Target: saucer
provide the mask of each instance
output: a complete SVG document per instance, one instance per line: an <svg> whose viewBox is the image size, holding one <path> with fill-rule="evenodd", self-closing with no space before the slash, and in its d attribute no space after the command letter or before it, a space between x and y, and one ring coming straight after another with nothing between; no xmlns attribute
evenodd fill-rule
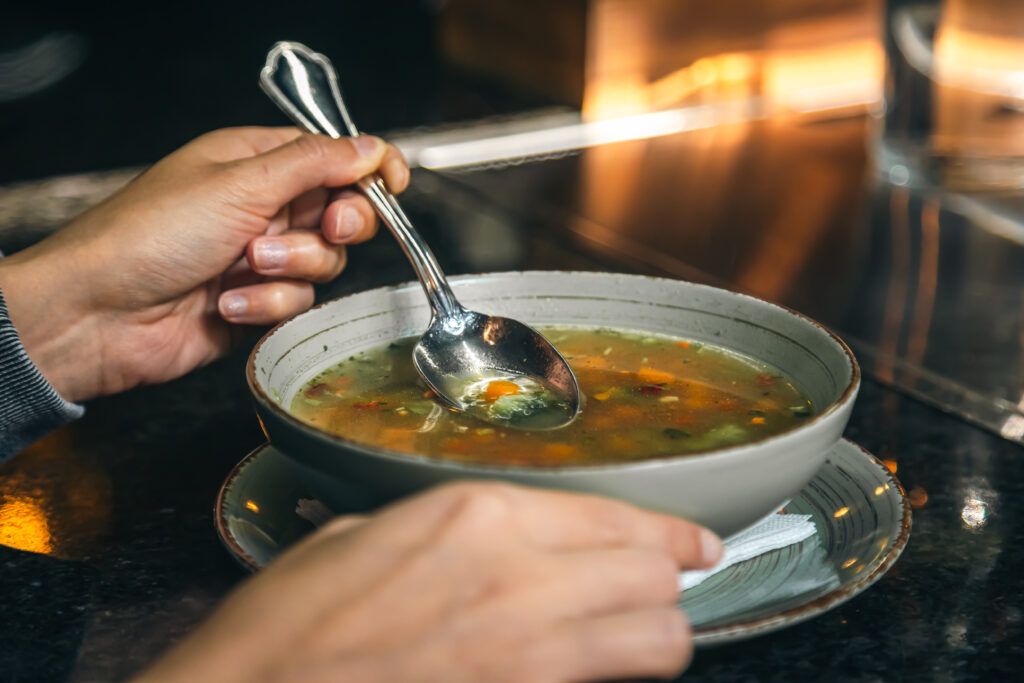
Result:
<svg viewBox="0 0 1024 683"><path fill-rule="evenodd" d="M810 515L818 532L802 542L768 552L726 568L685 592L679 604L687 612L697 646L740 640L802 622L849 600L873 584L893 565L908 541L911 521L910 508L899 482L875 457L852 442L840 440L810 483L786 505L782 512ZM247 569L255 571L267 565L276 555L342 510L332 511L309 492L302 482L301 466L266 443L249 454L230 472L218 495L214 512L218 535L234 558Z"/></svg>

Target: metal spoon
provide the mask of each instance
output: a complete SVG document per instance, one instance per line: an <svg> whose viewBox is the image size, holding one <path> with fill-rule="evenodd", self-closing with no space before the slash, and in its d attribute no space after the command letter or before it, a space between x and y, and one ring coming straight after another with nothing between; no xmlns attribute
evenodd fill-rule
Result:
<svg viewBox="0 0 1024 683"><path fill-rule="evenodd" d="M494 379L508 379L524 386L535 382L548 391L554 399L509 423L515 426L533 429L560 427L574 419L580 408L580 394L576 378L564 358L541 334L516 320L469 311L457 301L437 261L381 178L375 174L357 182L399 243L412 264L432 307L432 321L412 351L414 364L424 381L451 407L494 421L492 413L471 393ZM334 68L326 57L297 42L278 42L270 51L260 77L261 87L278 106L305 130L336 138L359 135L345 107Z"/></svg>

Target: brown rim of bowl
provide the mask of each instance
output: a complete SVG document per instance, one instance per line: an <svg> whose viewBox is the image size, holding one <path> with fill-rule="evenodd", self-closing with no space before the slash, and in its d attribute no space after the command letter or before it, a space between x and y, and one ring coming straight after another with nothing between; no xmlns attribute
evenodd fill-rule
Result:
<svg viewBox="0 0 1024 683"><path fill-rule="evenodd" d="M790 438L834 413L847 404L859 388L861 376L859 366L852 351L844 341L829 329L811 318L788 307L749 295L698 283L667 278L600 271L555 271L508 271L462 275L449 278L454 282L497 276L514 276L525 277L532 274L560 273L567 275L612 275L650 281L679 284L723 292L786 312L823 332L839 346L851 366L851 377L842 394L824 410L793 428L758 440L732 447L687 454L660 456L622 463L558 466L503 465L444 460L435 457L377 448L325 431L299 420L268 396L255 376L255 358L263 344L281 328L300 316L308 314L327 305L375 292L386 292L420 286L416 280L362 291L326 301L275 325L259 339L249 354L246 365L246 380L255 399L273 413L319 440L368 455L410 463L428 464L446 469L495 472L516 471L520 472L571 473L583 471L634 469L656 466L668 461L684 458L688 460L710 457L737 457L748 449L770 442Z"/></svg>

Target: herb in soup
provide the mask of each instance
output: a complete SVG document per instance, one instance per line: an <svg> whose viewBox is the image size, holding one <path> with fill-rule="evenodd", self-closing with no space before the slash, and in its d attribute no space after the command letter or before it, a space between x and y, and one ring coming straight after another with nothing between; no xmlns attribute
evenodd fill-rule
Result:
<svg viewBox="0 0 1024 683"><path fill-rule="evenodd" d="M795 427L815 412L807 396L778 370L755 359L715 346L691 340L602 328L549 327L541 329L567 359L576 374L586 404L580 414L571 424L556 430L527 430L487 423L442 406L424 386L411 362L412 338L356 354L320 373L295 396L290 408L294 415L321 429L377 448L475 463L557 466L615 463L691 453L756 441ZM489 379L473 393L493 416L513 420L519 413L532 410L532 402L545 400L543 388L524 386L521 379Z"/></svg>
<svg viewBox="0 0 1024 683"><path fill-rule="evenodd" d="M562 426L571 419L569 404L559 398L539 381L525 375L490 372L489 375L468 380L458 393L458 399L467 407L467 413L491 422L528 429L541 429Z"/></svg>

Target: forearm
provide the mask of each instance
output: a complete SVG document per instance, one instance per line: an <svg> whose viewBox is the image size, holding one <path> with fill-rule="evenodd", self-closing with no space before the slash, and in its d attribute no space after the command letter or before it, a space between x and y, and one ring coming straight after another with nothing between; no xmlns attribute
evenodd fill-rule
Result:
<svg viewBox="0 0 1024 683"><path fill-rule="evenodd" d="M77 401L99 394L98 387L102 383L100 341L97 321L82 309L82 290L87 284L75 281L75 268L64 258L44 242L9 257L0 259L0 288L6 302L7 314L28 357L42 375L62 397L70 401Z"/></svg>
<svg viewBox="0 0 1024 683"><path fill-rule="evenodd" d="M25 352L17 332L9 318L2 290L0 287L0 463L15 454L57 427L80 416L83 411L82 407L66 402L40 373Z"/></svg>

